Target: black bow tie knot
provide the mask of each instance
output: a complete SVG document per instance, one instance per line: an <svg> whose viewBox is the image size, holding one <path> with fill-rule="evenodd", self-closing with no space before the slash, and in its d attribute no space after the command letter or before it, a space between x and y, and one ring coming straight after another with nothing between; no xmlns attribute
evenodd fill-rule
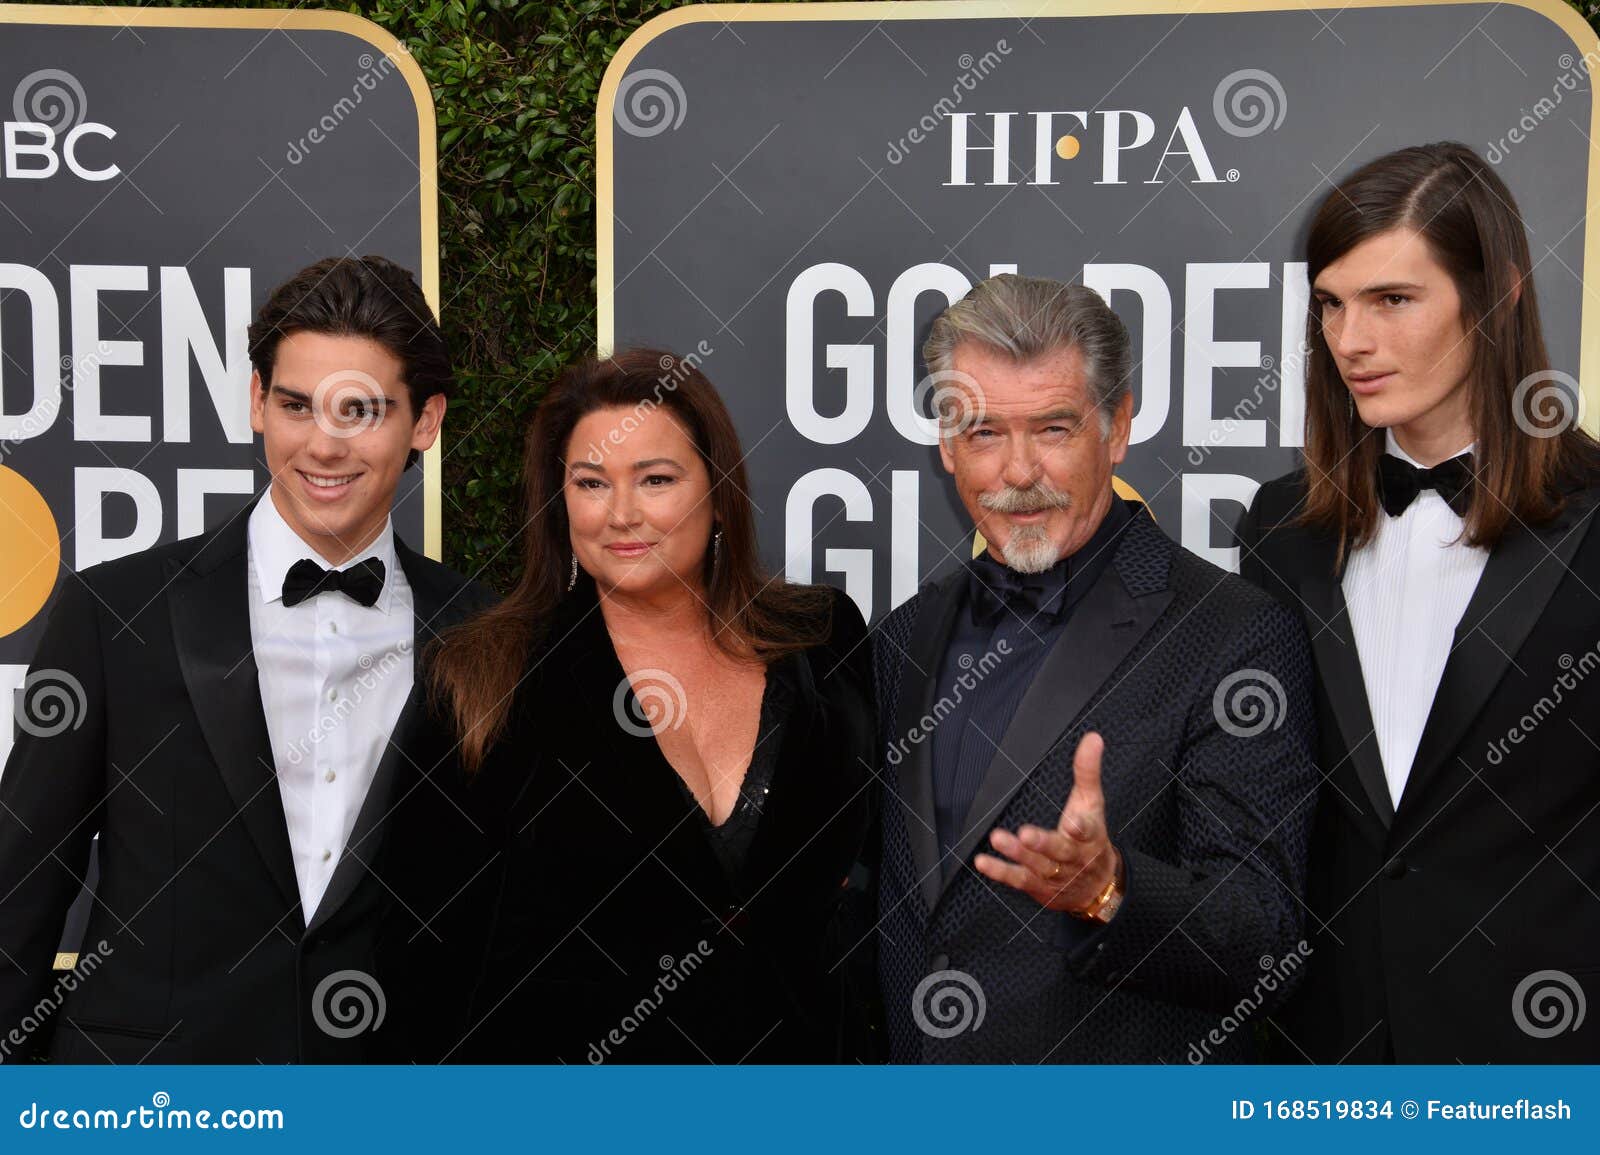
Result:
<svg viewBox="0 0 1600 1155"><path fill-rule="evenodd" d="M973 621L980 626L992 626L1008 611L1027 621L1042 612L1049 616L1058 609L1065 586L1058 575L1042 574L1024 574L985 558L980 559L973 572L971 586L971 602Z"/></svg>
<svg viewBox="0 0 1600 1155"><path fill-rule="evenodd" d="M1407 509L1422 490L1434 489L1457 516L1464 517L1470 503L1475 476L1472 454L1463 454L1426 469L1418 467L1391 454L1385 453L1379 458L1378 483L1380 499L1388 515L1397 517Z"/></svg>
<svg viewBox="0 0 1600 1155"><path fill-rule="evenodd" d="M342 592L362 606L369 607L375 604L382 590L385 578L384 562L376 558L369 558L343 570L327 570L311 559L302 559L292 566L284 579L282 596L284 605L291 607L323 592L332 591Z"/></svg>

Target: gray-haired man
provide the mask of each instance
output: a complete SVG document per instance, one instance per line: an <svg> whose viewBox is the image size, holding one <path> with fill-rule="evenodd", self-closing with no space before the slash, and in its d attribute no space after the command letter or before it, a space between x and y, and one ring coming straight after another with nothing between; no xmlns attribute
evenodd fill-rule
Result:
<svg viewBox="0 0 1600 1155"><path fill-rule="evenodd" d="M926 586L878 627L874 655L885 736L879 963L894 1062L1168 1062L1253 1059L1253 1023L1288 991L1299 965L1305 850L1318 777L1313 761L1310 659L1299 618L1246 583L1183 551L1159 530L1142 505L1115 496L1111 474L1127 453L1133 404L1129 336L1109 306L1085 287L1007 274L984 281L936 320L924 349L943 429L939 455L988 550Z"/></svg>

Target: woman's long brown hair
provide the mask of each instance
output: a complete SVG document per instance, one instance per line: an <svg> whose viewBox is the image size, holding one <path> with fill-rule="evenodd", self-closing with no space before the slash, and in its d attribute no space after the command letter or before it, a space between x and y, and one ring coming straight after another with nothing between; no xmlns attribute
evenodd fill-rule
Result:
<svg viewBox="0 0 1600 1155"><path fill-rule="evenodd" d="M628 409L636 416L662 406L679 419L708 469L714 525L722 534L714 565L708 539L706 600L716 643L728 653L767 660L826 641L831 598L821 587L792 585L768 578L760 565L742 452L733 421L713 386L692 360L659 350L637 349L576 363L564 372L538 407L527 438L523 468L525 509L520 580L506 599L448 631L430 650L428 664L433 700L454 723L464 767L475 772L504 728L531 655L567 592L573 556L564 494L570 438L580 419L599 409Z"/></svg>
<svg viewBox="0 0 1600 1155"><path fill-rule="evenodd" d="M1592 472L1598 446L1576 423L1578 399L1553 395L1523 222L1508 187L1472 149L1457 143L1438 143L1395 151L1366 164L1326 196L1312 220L1307 242L1307 274L1312 284L1327 266L1373 236L1399 227L1414 230L1426 240L1433 258L1448 271L1461 299L1462 323L1473 348L1467 379L1477 481L1465 520L1465 541L1492 549L1514 522L1545 523L1562 509L1562 492ZM1330 531L1339 538L1338 565L1374 533L1380 509L1375 472L1386 438L1362 422L1322 334L1319 310L1313 300L1307 326L1305 457L1308 493L1301 521Z"/></svg>

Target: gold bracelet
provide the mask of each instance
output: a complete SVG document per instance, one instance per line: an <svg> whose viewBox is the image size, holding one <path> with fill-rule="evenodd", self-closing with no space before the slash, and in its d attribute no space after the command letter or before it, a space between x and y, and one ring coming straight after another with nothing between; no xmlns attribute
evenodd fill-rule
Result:
<svg viewBox="0 0 1600 1155"><path fill-rule="evenodd" d="M1114 872L1112 879L1086 909L1072 912L1075 916L1089 921L1108 922L1120 903L1119 893L1122 881L1121 861L1119 857L1117 868ZM1113 908L1103 914L1108 903ZM1113 903L1114 896L1119 898L1117 902Z"/></svg>

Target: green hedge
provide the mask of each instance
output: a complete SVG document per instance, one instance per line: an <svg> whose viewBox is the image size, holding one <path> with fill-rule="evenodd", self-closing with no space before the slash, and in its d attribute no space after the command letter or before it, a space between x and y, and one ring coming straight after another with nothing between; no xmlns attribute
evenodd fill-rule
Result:
<svg viewBox="0 0 1600 1155"><path fill-rule="evenodd" d="M521 437L540 393L562 364L594 348L595 335L594 105L606 65L630 33L648 18L683 1L519 3L512 0L382 1L334 5L372 20L405 43L433 87L440 137L441 289L444 325L459 360L460 391L447 426L443 487L445 557L451 564L505 590L515 570ZM1600 0L1569 0L1593 26L1600 28ZM267 0L238 7L301 8L304 0ZM181 0L152 0L144 6L188 6Z"/></svg>

